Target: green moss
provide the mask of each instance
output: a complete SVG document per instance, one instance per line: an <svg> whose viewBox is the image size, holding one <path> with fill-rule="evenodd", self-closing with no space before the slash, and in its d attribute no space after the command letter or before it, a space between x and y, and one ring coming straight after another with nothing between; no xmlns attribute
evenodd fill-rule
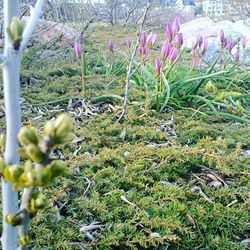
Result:
<svg viewBox="0 0 250 250"><path fill-rule="evenodd" d="M35 250L78 249L82 246L87 249L103 250L118 249L171 249L190 250L200 246L202 250L233 249L247 249L238 242L248 237L249 229L249 207L250 203L249 190L249 158L244 157L244 151L250 148L248 137L250 126L221 121L217 118L199 115L190 110L178 110L168 107L167 113L159 114L153 111L146 112L140 105L129 105L126 118L121 124L116 122L119 109L112 112L110 107L121 106L120 100L104 99L96 103L88 103L91 98L104 94L123 94L124 75L125 69L121 64L119 52L113 69L103 67L100 52L106 54L106 43L113 34L120 41L115 47L125 49L122 44L123 39L129 34L128 30L122 34L119 29L96 27L86 33L86 39L88 67L88 75L85 80L86 88L85 101L89 108L97 111L95 115L83 116L76 121L75 132L78 137L83 137L82 141L70 145L63 150L65 160L68 165L68 170L64 177L54 183L47 191L50 203L47 209L37 216L32 223L31 231ZM23 107L32 109L34 113L25 113L22 120L30 122L31 117L40 116L39 108L45 111L43 118L32 120L35 125L40 126L44 120L54 116L47 110L63 110L77 113L85 107L67 109L69 100L81 97L81 87L82 81L80 67L76 59L66 57L53 63L43 62L36 64L31 63L36 52L31 51L25 55L22 76L22 96L25 100ZM97 240L91 241L84 232L80 232L80 228L98 221L103 227L89 232ZM130 100L144 103L145 92L131 86L130 91ZM211 187L211 173L222 179L226 183L217 188ZM245 82L239 88L245 87L249 72L242 76ZM96 32L103 32L102 41L96 36ZM194 191L198 186L204 195ZM35 84L30 84L31 77L36 79ZM79 148L77 155L72 154ZM121 72L114 72L117 67ZM174 123L170 122L173 115ZM156 234L161 237L151 237ZM0 122L4 124L3 118Z"/></svg>

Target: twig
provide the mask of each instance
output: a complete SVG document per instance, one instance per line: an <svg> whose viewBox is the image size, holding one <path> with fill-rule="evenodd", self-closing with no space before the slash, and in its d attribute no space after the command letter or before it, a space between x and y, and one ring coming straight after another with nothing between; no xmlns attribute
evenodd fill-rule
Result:
<svg viewBox="0 0 250 250"><path fill-rule="evenodd" d="M139 32L137 37L137 41L131 56L131 58L129 62L127 74L125 87L124 98L124 106L120 116L117 121L118 122L120 122L123 117L124 117L128 103L128 96L129 86L131 75L133 65L137 50L139 46L140 42L140 37L143 31L143 28L146 20L147 14L151 6L151 3L149 3L146 8L143 16L142 21Z"/></svg>

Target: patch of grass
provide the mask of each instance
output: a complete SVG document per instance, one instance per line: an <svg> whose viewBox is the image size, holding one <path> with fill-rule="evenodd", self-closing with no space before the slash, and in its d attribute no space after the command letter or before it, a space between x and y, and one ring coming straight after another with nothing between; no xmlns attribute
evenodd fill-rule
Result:
<svg viewBox="0 0 250 250"><path fill-rule="evenodd" d="M182 109L168 106L164 112L160 114L151 110L146 113L143 105L130 105L124 123L116 123L118 111L116 105L121 105L120 100L104 98L94 105L98 110L98 115L83 115L76 120L75 132L80 142L69 144L63 151L63 157L68 166L67 173L53 184L47 191L49 202L48 208L38 215L32 223L31 235L34 240L34 249L39 250L46 249L50 250L61 249L73 250L82 248L99 250L120 249L185 249L189 250L197 248L205 250L229 249L238 250L248 249L239 242L249 237L249 216L250 194L249 171L250 162L245 153L250 147L248 136L250 132L249 126L223 120L215 116L210 117L196 113L191 103L187 102ZM59 112L70 111L75 117L84 106L76 106L68 110L68 101L81 97L81 76L77 61L71 58L53 63L42 62L28 66L36 52L29 53L22 75L22 96L25 100L22 104L24 110L23 121L30 122L39 127L46 120ZM88 101L99 95L108 94L122 95L123 91L124 78L98 69L99 51L106 49L106 42L112 35L121 41L115 48L121 48L124 36L119 29L112 30L108 28L98 27L94 30L102 35L102 43L92 30L87 35L87 40L92 41L87 49L89 69L89 74L86 78L86 90L85 101L91 111L92 104ZM142 89L131 86L129 100L143 103L146 95ZM245 89L249 81L249 71L242 75L243 82L234 87L236 91ZM89 231L90 235L79 230L84 226L94 223L102 225ZM1 128L4 129L4 119L1 119ZM30 84L31 77L36 80L34 84ZM223 83L218 83L219 88L223 89ZM30 119L42 115L41 119ZM108 109L111 105L113 112ZM183 70L181 77L185 75ZM201 89L205 95L205 89Z"/></svg>

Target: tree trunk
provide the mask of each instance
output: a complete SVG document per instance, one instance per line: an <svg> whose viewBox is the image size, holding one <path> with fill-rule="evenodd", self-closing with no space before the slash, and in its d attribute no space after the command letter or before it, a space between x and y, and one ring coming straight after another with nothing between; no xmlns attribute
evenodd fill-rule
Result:
<svg viewBox="0 0 250 250"><path fill-rule="evenodd" d="M4 96L5 100L6 129L5 160L7 164L18 164L19 160L19 157L17 153L18 145L17 134L20 128L21 123L20 106L19 82L21 54L14 51L12 44L6 32L6 28L9 27L14 16L19 16L19 0L4 0L4 24L5 34L4 57L6 60L3 65ZM18 211L18 194L13 190L12 185L4 180L2 180L2 195L3 217L2 246L3 250L16 250L18 246L17 239L17 228L7 224L4 219L7 213L11 213L15 215Z"/></svg>
<svg viewBox="0 0 250 250"><path fill-rule="evenodd" d="M5 105L6 123L7 132L6 135L5 162L9 164L18 164L19 160L19 157L17 153L18 146L17 133L19 132L21 124L20 99L20 87L19 83L20 69L20 65L21 57L19 52L15 52L12 48L8 53L9 57L8 61L4 64L3 68L4 90ZM8 183L4 180L2 180L2 193L3 215L3 219L8 213L17 214L18 210L18 194L13 189L11 183ZM18 245L17 240L17 228L7 224L3 220L2 246L4 250L16 250Z"/></svg>

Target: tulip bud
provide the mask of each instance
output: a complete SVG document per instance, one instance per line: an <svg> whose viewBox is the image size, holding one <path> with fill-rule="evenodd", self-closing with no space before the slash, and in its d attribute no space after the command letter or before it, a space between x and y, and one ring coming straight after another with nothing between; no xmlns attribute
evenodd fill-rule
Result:
<svg viewBox="0 0 250 250"><path fill-rule="evenodd" d="M147 37L145 32L142 32L140 36L140 43L142 47L145 47L146 43Z"/></svg>
<svg viewBox="0 0 250 250"><path fill-rule="evenodd" d="M160 76L161 72L161 63L159 58L156 58L155 65L156 75L159 76Z"/></svg>
<svg viewBox="0 0 250 250"><path fill-rule="evenodd" d="M127 48L131 48L132 42L131 38L129 36L126 40L126 45L129 47Z"/></svg>
<svg viewBox="0 0 250 250"><path fill-rule="evenodd" d="M179 17L175 17L173 23L173 33L176 34L179 32L180 28L180 21Z"/></svg>
<svg viewBox="0 0 250 250"><path fill-rule="evenodd" d="M228 42L227 38L225 38L222 43L222 48L225 48L227 46Z"/></svg>
<svg viewBox="0 0 250 250"><path fill-rule="evenodd" d="M114 45L112 39L110 39L108 43L108 47L111 53L114 54Z"/></svg>
<svg viewBox="0 0 250 250"><path fill-rule="evenodd" d="M74 46L76 57L80 59L82 55L82 51L81 44L79 42L75 42Z"/></svg>
<svg viewBox="0 0 250 250"><path fill-rule="evenodd" d="M54 161L50 164L49 168L51 172L51 175L52 179L59 176L63 174L65 170L65 164L61 161Z"/></svg>
<svg viewBox="0 0 250 250"><path fill-rule="evenodd" d="M37 145L39 141L39 137L37 133L33 127L30 127L26 126L21 128L19 133L18 134L18 139L22 146L29 146L27 145L32 144Z"/></svg>
<svg viewBox="0 0 250 250"><path fill-rule="evenodd" d="M166 28L166 35L170 43L171 41L172 43L173 37L173 31L172 24L171 23L167 23Z"/></svg>
<svg viewBox="0 0 250 250"><path fill-rule="evenodd" d="M199 46L200 48L203 42L203 37L200 33L197 38L197 42Z"/></svg>
<svg viewBox="0 0 250 250"><path fill-rule="evenodd" d="M152 49L154 47L157 37L157 35L152 33L153 32L151 32L147 39L148 44L149 42L149 47Z"/></svg>
<svg viewBox="0 0 250 250"><path fill-rule="evenodd" d="M29 243L30 245L31 240L29 236L30 235L23 235L19 237L18 242L20 246L24 247L28 245Z"/></svg>
<svg viewBox="0 0 250 250"><path fill-rule="evenodd" d="M165 59L169 56L170 50L171 45L169 41L164 41L161 52L161 57L162 55L163 60L167 60Z"/></svg>
<svg viewBox="0 0 250 250"><path fill-rule="evenodd" d="M247 40L246 36L243 36L242 39L242 45L245 50L247 45Z"/></svg>
<svg viewBox="0 0 250 250"><path fill-rule="evenodd" d="M201 51L201 55L204 56L207 50L208 46L208 40L209 39L205 38L203 44Z"/></svg>
<svg viewBox="0 0 250 250"><path fill-rule="evenodd" d="M38 163L42 163L44 159L44 156L39 148L33 144L29 144L29 145L25 147L26 153L29 159L33 161L34 162Z"/></svg>
<svg viewBox="0 0 250 250"><path fill-rule="evenodd" d="M8 213L5 218L5 222L10 225L15 226L20 225L22 223L22 219L21 215L16 215L16 216L10 213Z"/></svg>
<svg viewBox="0 0 250 250"><path fill-rule="evenodd" d="M139 53L142 58L146 56L147 54L147 49L145 45L144 46L140 44L139 47Z"/></svg>
<svg viewBox="0 0 250 250"><path fill-rule="evenodd" d="M169 59L171 65L176 59L178 54L178 52L176 48L172 48L170 54L169 55Z"/></svg>
<svg viewBox="0 0 250 250"><path fill-rule="evenodd" d="M239 50L237 50L235 55L235 59L236 63L238 63L240 59L240 55Z"/></svg>
<svg viewBox="0 0 250 250"><path fill-rule="evenodd" d="M223 30L221 30L220 33L220 38L221 44L223 44L225 39L225 35Z"/></svg>
<svg viewBox="0 0 250 250"><path fill-rule="evenodd" d="M182 46L184 41L183 38L183 34L182 33L178 33L176 36L176 43L179 48L181 48L181 46Z"/></svg>
<svg viewBox="0 0 250 250"><path fill-rule="evenodd" d="M230 44L229 42L228 47L229 53L231 53L235 45L234 41L230 41Z"/></svg>
<svg viewBox="0 0 250 250"><path fill-rule="evenodd" d="M18 181L18 179L24 171L24 169L20 166L16 165L10 165L12 166L7 166L4 168L3 175L4 177L8 182L12 182L13 183Z"/></svg>

